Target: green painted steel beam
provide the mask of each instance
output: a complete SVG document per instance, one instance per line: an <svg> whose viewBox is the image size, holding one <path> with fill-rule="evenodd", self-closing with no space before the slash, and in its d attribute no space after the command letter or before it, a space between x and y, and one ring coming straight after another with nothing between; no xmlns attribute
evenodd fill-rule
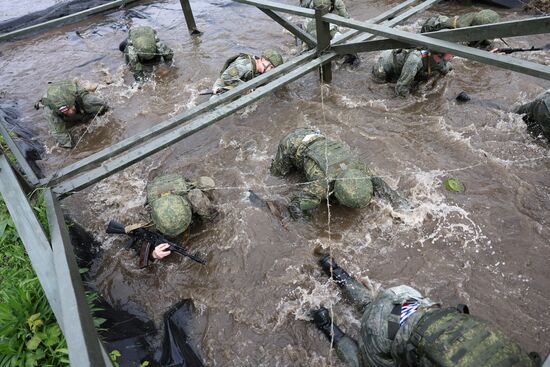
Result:
<svg viewBox="0 0 550 367"><path fill-rule="evenodd" d="M314 18L314 10L298 6L289 5L283 4L277 2L266 0L233 0L233 1L244 4L251 5L255 6L261 9L265 9L282 12L295 15L302 16L310 18Z"/></svg>
<svg viewBox="0 0 550 367"><path fill-rule="evenodd" d="M545 33L550 33L550 16L533 18L515 21L470 27L426 33L422 35L434 38L450 41L474 41L486 39L491 39L499 37L511 37L531 35ZM393 40L387 39L374 40L365 42L353 42L335 46L332 48L340 54L345 54L353 52L365 52L382 50L400 48L409 48L415 45Z"/></svg>
<svg viewBox="0 0 550 367"><path fill-rule="evenodd" d="M330 30L330 24L325 22L321 20L323 15L328 13L328 9L321 10L317 9L315 11L315 15L316 23L315 21L317 41L317 47L316 49L318 57L329 50L330 50L331 43ZM320 69L322 82L329 83L332 81L332 73L331 62L330 60L323 64L322 63Z"/></svg>
<svg viewBox="0 0 550 367"><path fill-rule="evenodd" d="M418 47L440 52L447 52L476 61L503 68L545 79L550 80L550 67L532 62L508 56L495 54L485 51L465 46L448 41L436 39L421 34L417 34L391 28L385 25L372 24L348 19L332 14L323 15L323 19L328 22L385 37L406 43L413 44Z"/></svg>
<svg viewBox="0 0 550 367"><path fill-rule="evenodd" d="M294 35L296 37L300 39L305 43L311 48L316 47L316 42L314 38L309 34L299 27L291 23L274 12L268 9L259 9L263 12Z"/></svg>
<svg viewBox="0 0 550 367"><path fill-rule="evenodd" d="M63 315L57 282L52 250L46 234L42 226L38 220L27 197L23 191L7 159L4 155L0 155L0 191L30 260L33 268L36 273L41 285L44 290L49 303L59 324L62 329L64 328Z"/></svg>
<svg viewBox="0 0 550 367"><path fill-rule="evenodd" d="M15 157L17 163L21 169L24 177L27 182L30 186L34 186L38 184L39 180L32 168L29 164L24 156L14 141L8 131L4 123L3 119L0 119L0 133L4 139L5 142Z"/></svg>
<svg viewBox="0 0 550 367"><path fill-rule="evenodd" d="M20 29L0 35L0 42L8 40L12 38L33 32L45 29L71 21L76 21L86 16L98 13L115 8L120 7L139 0L117 0L112 2L69 15L42 23Z"/></svg>
<svg viewBox="0 0 550 367"><path fill-rule="evenodd" d="M157 124L150 128L114 144L83 159L61 169L52 175L40 181L42 185L52 186L68 178L78 174L89 168L96 166L102 162L143 142L152 137L157 136L173 128L198 116L202 113L210 111L216 107L237 97L252 88L254 88L266 83L284 74L296 66L315 58L315 51L310 51L299 56L267 73L261 75L251 80L250 82L242 84L210 101L203 103L193 108Z"/></svg>
<svg viewBox="0 0 550 367"><path fill-rule="evenodd" d="M53 254L53 265L56 275L56 279L49 279L50 282L57 281L61 309L63 320L63 333L67 342L69 353L69 358L71 366L94 367L112 367L112 363L104 361L102 346L91 315L81 278L63 213L57 199L50 189L46 189L44 194Z"/></svg>

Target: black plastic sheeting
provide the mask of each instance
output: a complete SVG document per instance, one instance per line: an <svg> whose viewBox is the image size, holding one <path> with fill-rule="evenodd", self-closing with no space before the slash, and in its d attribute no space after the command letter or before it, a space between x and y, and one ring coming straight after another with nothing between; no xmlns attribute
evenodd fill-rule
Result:
<svg viewBox="0 0 550 367"><path fill-rule="evenodd" d="M100 327L106 330L101 332L101 338L108 353L116 349L122 355L115 360L122 367L136 367L145 361L149 362L149 367L167 366L174 367L202 367L203 365L198 353L191 346L187 335L194 317L194 306L190 299L183 300L174 305L164 314L164 331L162 341L160 332L155 327L153 322L142 312L135 314L114 307L100 297L96 302L96 306L102 310L95 312L94 316L103 318L107 321ZM96 261L101 254L99 242L81 226L66 216L65 220L69 227L69 232L78 266L92 270L83 274L83 280L88 289L93 291L91 285L93 281L90 277Z"/></svg>
<svg viewBox="0 0 550 367"><path fill-rule="evenodd" d="M35 134L33 130L30 126L26 125L21 122L21 115L16 101L5 99L0 99L0 118L1 122L6 128L10 132L14 134L13 140L37 176L42 177L42 173L35 161L40 160L45 151L45 150L41 143L35 139Z"/></svg>

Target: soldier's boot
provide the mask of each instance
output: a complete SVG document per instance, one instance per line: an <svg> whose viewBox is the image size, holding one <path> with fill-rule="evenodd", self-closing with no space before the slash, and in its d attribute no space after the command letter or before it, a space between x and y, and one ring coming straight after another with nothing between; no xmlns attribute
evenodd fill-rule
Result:
<svg viewBox="0 0 550 367"><path fill-rule="evenodd" d="M332 322L329 311L325 307L321 307L320 309L313 311L313 320L317 328L326 336L329 341L333 343L333 346L336 350L338 356L350 366L355 367L359 367L358 348L356 341L344 333L337 325Z"/></svg>
<svg viewBox="0 0 550 367"><path fill-rule="evenodd" d="M366 306L372 302L372 296L369 290L362 284L350 275L342 268L328 255L325 255L320 261L320 265L327 275L332 278L341 289L346 299L355 306L358 311L362 314Z"/></svg>

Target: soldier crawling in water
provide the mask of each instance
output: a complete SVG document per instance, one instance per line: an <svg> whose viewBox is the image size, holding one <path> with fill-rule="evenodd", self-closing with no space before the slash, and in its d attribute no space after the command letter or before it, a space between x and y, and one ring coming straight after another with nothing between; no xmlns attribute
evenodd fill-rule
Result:
<svg viewBox="0 0 550 367"><path fill-rule="evenodd" d="M292 199L289 210L293 217L297 218L319 206L322 200L326 199L329 194L334 193L334 198L342 205L353 208L363 208L371 201L373 195L377 195L388 199L394 207L405 208L410 207L409 203L395 191L381 178L373 176L365 164L354 157L351 151L347 146L340 142L328 139L317 131L306 128L298 128L283 138L279 144L277 154L271 165L271 173L276 176L286 176L294 169L304 172L307 181L302 192Z"/></svg>

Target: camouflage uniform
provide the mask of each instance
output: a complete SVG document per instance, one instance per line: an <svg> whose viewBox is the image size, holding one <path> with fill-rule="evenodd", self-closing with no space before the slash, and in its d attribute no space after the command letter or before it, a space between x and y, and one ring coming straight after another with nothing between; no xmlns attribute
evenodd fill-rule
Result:
<svg viewBox="0 0 550 367"><path fill-rule="evenodd" d="M315 208L333 191L337 201L346 206L357 208L366 206L374 193L387 197L393 204L402 205L407 205L405 201L380 178L372 176L366 165L354 158L349 148L342 143L328 139L315 130L304 128L298 128L283 138L279 144L277 154L271 165L271 173L276 176L286 176L293 169L304 172L307 181L302 192L292 199L290 208L292 213L297 215ZM345 190L338 189L346 184Z"/></svg>
<svg viewBox="0 0 550 367"><path fill-rule="evenodd" d="M391 367L404 366L431 367L478 367L515 366L520 367L537 366L536 356L530 357L500 331L487 322L468 314L467 307L441 309L440 305L423 296L415 289L405 285L390 288L373 298L370 292L360 283L333 262L332 269L324 264L322 259L322 265L327 275L331 274L347 298L362 314L359 344L345 334L335 325L331 325L334 331L335 347L339 356L351 366L358 367Z"/></svg>
<svg viewBox="0 0 550 367"><path fill-rule="evenodd" d="M395 88L397 95L405 97L409 95L411 89L416 81L426 80L436 73L444 75L452 70L452 64L442 59L439 63L435 61L431 52L427 51L399 49L394 50L386 50L382 52L377 62L373 66L372 72L375 78L381 82L397 82Z"/></svg>
<svg viewBox="0 0 550 367"><path fill-rule="evenodd" d="M539 95L531 102L522 105L515 110L516 113L521 114L525 114L524 118L528 126L534 133L538 134L543 133L547 139L550 139L550 89L549 89Z"/></svg>
<svg viewBox="0 0 550 367"><path fill-rule="evenodd" d="M330 12L346 18L350 18L350 16L343 1L344 0L333 0L331 10ZM327 2L327 0L300 0L300 6L306 8L314 9L318 6L323 5L322 3ZM316 37L316 23L315 19L306 19L304 25L307 32L311 34L314 37ZM335 37L339 32L338 26L331 24L330 27L330 33L331 39Z"/></svg>
<svg viewBox="0 0 550 367"><path fill-rule="evenodd" d="M200 178L198 183L194 184L187 181L177 173L157 177L146 186L147 200L151 208L153 222L158 230L165 235L169 237L176 237L185 231L191 223L193 214L195 214L203 220L210 220L214 218L217 213L210 200L202 190L209 188L213 188L213 181L206 177Z"/></svg>
<svg viewBox="0 0 550 367"><path fill-rule="evenodd" d="M135 72L143 72L143 63L155 63L160 62L162 57L167 62L172 60L173 56L173 50L160 41L156 35L156 31L150 27L144 26L130 28L126 46L124 49L125 60L131 70Z"/></svg>
<svg viewBox="0 0 550 367"><path fill-rule="evenodd" d="M232 89L243 83L248 81L261 74L256 72L256 57L248 54L239 54L238 56L227 60L222 70L219 78L215 82L212 89L215 91L221 89Z"/></svg>
<svg viewBox="0 0 550 367"><path fill-rule="evenodd" d="M256 69L256 62L259 58L253 55L241 53L226 60L220 73L220 77L215 82L212 89L215 92L222 89L229 90L234 88L241 84L246 82L261 74ZM278 67L284 62L282 57L278 51L271 49L265 49L260 57L269 61L274 67Z"/></svg>
<svg viewBox="0 0 550 367"><path fill-rule="evenodd" d="M69 148L73 148L73 142L68 127L73 124L79 122L87 122L97 115L101 115L109 109L106 102L99 97L91 93L76 82L67 80L63 80L49 84L46 95L40 100L44 106L44 115L50 127L52 133L58 142L62 147ZM76 114L72 116L67 116L58 110L63 106L71 107L75 106L77 110Z"/></svg>
<svg viewBox="0 0 550 367"><path fill-rule="evenodd" d="M426 20L421 29L421 33L438 31L445 29L451 29L496 23L500 21L500 16L492 10L486 9L478 12L472 12L459 16L450 17L444 16L435 16ZM486 47L490 45L491 41L489 40L483 40L481 41L473 41L468 43L469 46L474 47Z"/></svg>

